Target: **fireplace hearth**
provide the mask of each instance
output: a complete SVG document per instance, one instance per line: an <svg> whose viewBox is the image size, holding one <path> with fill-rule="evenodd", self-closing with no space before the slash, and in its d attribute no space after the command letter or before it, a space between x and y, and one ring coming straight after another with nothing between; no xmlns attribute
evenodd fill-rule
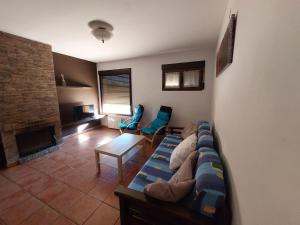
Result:
<svg viewBox="0 0 300 225"><path fill-rule="evenodd" d="M15 136L19 154L20 157L24 157L38 152L48 148L56 145L57 143L55 135L55 131L54 126L46 126L48 127L29 128L24 131L23 132L16 135Z"/></svg>

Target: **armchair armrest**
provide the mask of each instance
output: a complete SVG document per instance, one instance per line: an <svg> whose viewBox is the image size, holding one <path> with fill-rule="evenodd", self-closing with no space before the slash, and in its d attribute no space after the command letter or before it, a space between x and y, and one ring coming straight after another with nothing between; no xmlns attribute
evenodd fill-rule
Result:
<svg viewBox="0 0 300 225"><path fill-rule="evenodd" d="M166 124L165 126L163 126L159 127L153 135L153 140L158 134L159 136L159 132L163 129L167 128Z"/></svg>
<svg viewBox="0 0 300 225"><path fill-rule="evenodd" d="M128 129L130 125L137 124L137 129L138 129L140 122L132 122L130 123L129 123L125 129L124 130L124 131L128 130L130 129Z"/></svg>
<svg viewBox="0 0 300 225"><path fill-rule="evenodd" d="M115 193L119 198L120 204L121 224L124 225L139 224L143 225L149 224L166 225L164 224L173 225L214 225L218 224L227 225L227 221L223 220L222 221L214 220L196 213L177 203L170 203L161 201L148 197L143 193L127 188L123 186L119 186L115 191Z"/></svg>

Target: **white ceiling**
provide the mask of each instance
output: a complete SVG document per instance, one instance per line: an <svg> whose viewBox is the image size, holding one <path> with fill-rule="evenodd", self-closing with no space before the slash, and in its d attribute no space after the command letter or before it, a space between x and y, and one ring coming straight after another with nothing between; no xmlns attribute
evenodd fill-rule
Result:
<svg viewBox="0 0 300 225"><path fill-rule="evenodd" d="M88 60L95 62L106 61L150 55L196 48L211 48L215 46L219 30L225 11L227 0L46 0L0 0L0 30L52 45L53 51ZM113 38L103 45L91 35L87 23L95 18L106 21L114 26Z"/></svg>

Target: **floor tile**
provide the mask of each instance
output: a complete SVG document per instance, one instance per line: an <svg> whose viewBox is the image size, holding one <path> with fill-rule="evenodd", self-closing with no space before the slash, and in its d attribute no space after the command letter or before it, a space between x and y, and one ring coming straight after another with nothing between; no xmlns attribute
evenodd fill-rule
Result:
<svg viewBox="0 0 300 225"><path fill-rule="evenodd" d="M119 211L105 204L102 204L93 214L87 221L84 225L99 225L101 220L101 225L113 225L117 222L119 215Z"/></svg>
<svg viewBox="0 0 300 225"><path fill-rule="evenodd" d="M6 198L2 199L0 202L0 214L6 209L10 207L14 206L21 203L22 202L30 198L32 196L29 193L23 190L21 190L19 191L14 193Z"/></svg>
<svg viewBox="0 0 300 225"><path fill-rule="evenodd" d="M101 174L97 176L99 176L99 177L108 181L114 182L118 181L118 176L117 169L110 166L104 165L106 164L101 164Z"/></svg>
<svg viewBox="0 0 300 225"><path fill-rule="evenodd" d="M91 160L88 160L86 164L76 169L82 174L87 177L90 177L95 178L97 175L95 159Z"/></svg>
<svg viewBox="0 0 300 225"><path fill-rule="evenodd" d="M63 216L61 216L52 224L55 225L76 225L68 219Z"/></svg>
<svg viewBox="0 0 300 225"><path fill-rule="evenodd" d="M64 191L68 189L67 185L64 184L60 182L57 181L45 190L38 194L37 197L38 198L43 201L43 202L48 203L52 201L57 197L63 193L64 193Z"/></svg>
<svg viewBox="0 0 300 225"><path fill-rule="evenodd" d="M73 159L65 161L64 164L65 164L73 168L79 168L81 166L85 165L87 162L87 160L79 158L73 158Z"/></svg>
<svg viewBox="0 0 300 225"><path fill-rule="evenodd" d="M25 186L39 179L45 175L29 167L23 165L19 165L11 168L10 168L4 172L4 175L16 183L22 186Z"/></svg>
<svg viewBox="0 0 300 225"><path fill-rule="evenodd" d="M47 174L51 174L56 171L65 166L63 163L57 162L54 160L52 160L47 158L43 160L41 160L39 161L30 165L30 167L34 168L42 172Z"/></svg>
<svg viewBox="0 0 300 225"><path fill-rule="evenodd" d="M55 211L47 206L45 206L37 211L21 223L21 225L50 225L54 223L54 222L59 216Z"/></svg>
<svg viewBox="0 0 300 225"><path fill-rule="evenodd" d="M68 185L85 193L87 193L92 189L94 188L97 182L97 180L90 177L86 177L79 173L79 171L73 171L64 176L62 182L63 182Z"/></svg>
<svg viewBox="0 0 300 225"><path fill-rule="evenodd" d="M50 175L51 176L57 179L62 180L63 180L63 177L67 174L73 171L74 171L74 169L66 165L65 166L57 170Z"/></svg>
<svg viewBox="0 0 300 225"><path fill-rule="evenodd" d="M109 195L115 188L115 184L114 186L113 184L102 180L103 181L99 181L96 185L88 194L89 195L96 198L97 199L102 201L106 199Z"/></svg>
<svg viewBox="0 0 300 225"><path fill-rule="evenodd" d="M31 194L36 195L41 192L45 190L49 187L55 184L55 179L49 176L44 176L37 180L36 180L29 184L25 186L24 185L24 189L30 192Z"/></svg>
<svg viewBox="0 0 300 225"><path fill-rule="evenodd" d="M70 155L62 151L58 151L54 152L50 154L49 153L48 159L49 159L62 163L70 157L72 156L68 156Z"/></svg>
<svg viewBox="0 0 300 225"><path fill-rule="evenodd" d="M65 210L63 213L66 217L70 219L77 224L83 224L92 213L100 206L101 202L97 200L94 198L86 196L83 196L81 199L76 202L71 206L65 209Z"/></svg>
<svg viewBox="0 0 300 225"><path fill-rule="evenodd" d="M64 212L78 200L83 197L84 194L83 193L72 188L67 187L69 188L66 189L53 200L49 202L49 205L56 210L62 213Z"/></svg>
<svg viewBox="0 0 300 225"><path fill-rule="evenodd" d="M13 206L7 209L0 214L0 218L8 225L15 225L19 224L33 214L38 210L44 206L43 203L36 199L32 197L31 198L15 206Z"/></svg>
<svg viewBox="0 0 300 225"><path fill-rule="evenodd" d="M114 194L114 191L112 191L107 197L104 201L105 203L115 208L119 209L119 197Z"/></svg>
<svg viewBox="0 0 300 225"><path fill-rule="evenodd" d="M106 138L113 138L119 134L118 131L107 129L98 129L86 133L80 136L76 136L66 139L64 143L60 145L58 150L45 156L23 164L4 170L0 172L0 225L34 225L38 224L45 225L75 225L86 224L91 225L96 224L111 225L120 224L119 217L119 204L118 197L114 195L114 191L118 184L118 175L116 165L112 166L109 160L101 165L101 176L97 175L94 154L95 147ZM146 159L136 154L124 164L124 179L129 182L142 165L142 162ZM84 140L88 135L88 139Z"/></svg>
<svg viewBox="0 0 300 225"><path fill-rule="evenodd" d="M7 197L12 195L21 190L21 188L17 185L9 181L8 181L3 184L1 184L0 189L0 200L7 198Z"/></svg>
<svg viewBox="0 0 300 225"><path fill-rule="evenodd" d="M10 179L15 181L17 179L21 177L25 176L29 173L33 171L31 168L24 165L19 165L17 166L11 167L4 170L3 173L4 176L9 178Z"/></svg>
<svg viewBox="0 0 300 225"><path fill-rule="evenodd" d="M120 217L115 224L116 225L121 225Z"/></svg>

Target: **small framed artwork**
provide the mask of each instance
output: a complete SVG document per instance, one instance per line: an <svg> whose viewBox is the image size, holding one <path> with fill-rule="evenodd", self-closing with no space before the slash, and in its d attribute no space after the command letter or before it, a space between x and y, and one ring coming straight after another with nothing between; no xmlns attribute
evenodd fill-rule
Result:
<svg viewBox="0 0 300 225"><path fill-rule="evenodd" d="M223 38L217 54L216 71L216 76L220 75L233 61L234 43L235 39L235 35L237 19L237 14L232 14L230 18L230 21L227 28Z"/></svg>

